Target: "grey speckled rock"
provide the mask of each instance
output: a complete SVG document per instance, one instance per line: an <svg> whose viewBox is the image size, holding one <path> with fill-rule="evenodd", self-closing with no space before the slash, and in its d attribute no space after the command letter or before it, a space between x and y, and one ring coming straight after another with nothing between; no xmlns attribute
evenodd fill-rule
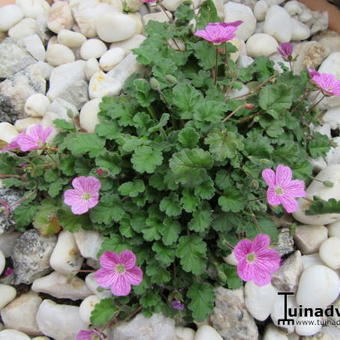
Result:
<svg viewBox="0 0 340 340"><path fill-rule="evenodd" d="M246 309L244 298L243 288L235 290L226 289L222 287L218 287L215 291L216 295L215 306L213 313L210 318L213 326L224 339L243 340L258 340L258 330L254 320Z"/></svg>
<svg viewBox="0 0 340 340"><path fill-rule="evenodd" d="M274 248L276 250L280 253L281 256L288 254L294 251L294 242L293 237L290 232L288 228L282 228L278 236L278 240L277 243Z"/></svg>
<svg viewBox="0 0 340 340"><path fill-rule="evenodd" d="M4 81L0 83L0 117L1 121L14 122L19 117L21 117L24 110L24 106L27 99L32 95L36 93L41 93L45 94L46 88L46 81L43 76L40 68L35 65L31 65L25 69L18 72Z"/></svg>
<svg viewBox="0 0 340 340"><path fill-rule="evenodd" d="M129 339L138 340L173 340L175 337L175 321L172 319L164 317L162 314L155 314L150 318L145 318L142 314L138 314L132 321L123 324L113 329L113 339L118 340L131 340Z"/></svg>
<svg viewBox="0 0 340 340"><path fill-rule="evenodd" d="M0 68L0 78L6 78L19 71L36 62L34 58L31 56L24 50L17 45L11 38L7 38L0 43L0 61L1 59Z"/></svg>
<svg viewBox="0 0 340 340"><path fill-rule="evenodd" d="M13 275L14 283L17 284L23 283L28 284L32 283L34 280L47 274L51 270L49 264L50 256L56 244L57 239L55 236L45 237L41 236L36 230L30 230L23 233L16 241L12 256L14 271Z"/></svg>
<svg viewBox="0 0 340 340"><path fill-rule="evenodd" d="M19 191L14 190L9 188L0 187L0 196L1 200L7 202L10 206L21 198L22 198L22 193ZM14 229L14 222L11 217L11 215L7 215L5 211L1 211L0 214L0 235L5 233L6 232L13 231Z"/></svg>

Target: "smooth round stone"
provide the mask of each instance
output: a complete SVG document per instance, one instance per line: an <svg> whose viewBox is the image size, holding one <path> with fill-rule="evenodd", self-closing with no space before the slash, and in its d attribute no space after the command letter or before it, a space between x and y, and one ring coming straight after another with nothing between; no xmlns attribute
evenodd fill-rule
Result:
<svg viewBox="0 0 340 340"><path fill-rule="evenodd" d="M4 255L2 251L0 249L0 275L2 274L5 268L6 262L5 256Z"/></svg>
<svg viewBox="0 0 340 340"><path fill-rule="evenodd" d="M321 330L322 326L322 322L321 324L322 319L318 317L299 317L301 318L297 318L296 322L295 331L298 335L303 336L311 336L317 333ZM304 322L308 323L310 322L313 324L303 324Z"/></svg>
<svg viewBox="0 0 340 340"><path fill-rule="evenodd" d="M340 80L340 52L333 52L323 61L318 71L322 73L327 73L334 74L337 79Z"/></svg>
<svg viewBox="0 0 340 340"><path fill-rule="evenodd" d="M271 6L266 15L263 29L265 33L271 35L275 38L280 42L288 42L291 40L292 36L293 25L292 25L290 16L284 8L276 5Z"/></svg>
<svg viewBox="0 0 340 340"><path fill-rule="evenodd" d="M58 41L59 43L71 48L77 48L81 46L86 40L86 38L83 34L69 30L65 29L62 29L58 34Z"/></svg>
<svg viewBox="0 0 340 340"><path fill-rule="evenodd" d="M99 61L100 66L103 71L108 71L121 62L125 56L125 52L124 49L117 47L118 48L113 48L105 52L101 57Z"/></svg>
<svg viewBox="0 0 340 340"><path fill-rule="evenodd" d="M340 239L340 221L338 221L333 223L329 225L328 224L329 237L336 237Z"/></svg>
<svg viewBox="0 0 340 340"><path fill-rule="evenodd" d="M89 59L88 59L85 65L84 71L87 79L90 80L93 74L100 71L99 63L97 59L95 58L91 58Z"/></svg>
<svg viewBox="0 0 340 340"><path fill-rule="evenodd" d="M82 59L88 60L92 58L99 58L104 54L107 49L106 45L100 40L95 38L87 40L82 44L82 45L80 49L80 55Z"/></svg>
<svg viewBox="0 0 340 340"><path fill-rule="evenodd" d="M177 7L183 3L185 1L183 0L163 0L162 3L162 4L167 10L172 11L176 11Z"/></svg>
<svg viewBox="0 0 340 340"><path fill-rule="evenodd" d="M270 314L276 298L277 294L277 290L270 284L263 286L259 286L255 285L252 281L248 281L245 286L245 304L248 310L253 317L260 321L265 321Z"/></svg>
<svg viewBox="0 0 340 340"><path fill-rule="evenodd" d="M12 329L5 329L7 330L0 331L0 340L31 340L31 338L25 334L19 331Z"/></svg>
<svg viewBox="0 0 340 340"><path fill-rule="evenodd" d="M50 8L49 4L44 0L16 0L16 4L21 8L26 18L32 18L37 19L46 18L50 9Z"/></svg>
<svg viewBox="0 0 340 340"><path fill-rule="evenodd" d="M97 98L101 98L105 96L114 96L119 94L122 88L122 86L121 82L100 71L101 72L96 72L91 78L89 84L89 95L91 99Z"/></svg>
<svg viewBox="0 0 340 340"><path fill-rule="evenodd" d="M136 29L134 33L135 34L142 34L144 29L144 25L142 19L142 15L141 17L140 13L128 13L128 16L134 20L136 24ZM171 14L170 15L171 17Z"/></svg>
<svg viewBox="0 0 340 340"><path fill-rule="evenodd" d="M254 9L254 14L257 20L262 21L265 19L266 14L268 10L268 5L265 0L260 0L256 2Z"/></svg>
<svg viewBox="0 0 340 340"><path fill-rule="evenodd" d="M303 272L300 278L297 292L296 296L297 304L301 304L303 307L320 308L324 308L331 304L331 303L335 301L339 294L340 286L340 281L338 276L336 272L325 266L321 265L316 265L308 268Z"/></svg>
<svg viewBox="0 0 340 340"><path fill-rule="evenodd" d="M11 28L8 32L8 36L15 40L18 40L25 37L36 33L38 29L36 20L35 20L31 18L24 18L18 23L12 27Z"/></svg>
<svg viewBox="0 0 340 340"><path fill-rule="evenodd" d="M256 33L249 38L246 43L248 55L251 57L268 56L269 56L274 53L277 52L278 44L276 40L271 35L263 33Z"/></svg>
<svg viewBox="0 0 340 340"><path fill-rule="evenodd" d="M303 269L305 270L310 267L316 265L324 265L324 264L320 257L318 253L314 253L316 254L304 255L302 257Z"/></svg>
<svg viewBox="0 0 340 340"><path fill-rule="evenodd" d="M23 45L24 45L26 50L37 60L43 62L45 59L46 53L45 48L40 38L37 34L33 34L25 37L22 40Z"/></svg>
<svg viewBox="0 0 340 340"><path fill-rule="evenodd" d="M293 0L292 1L288 1L284 6L284 7L288 13L292 16L298 15L302 14L303 10L302 4L297 1Z"/></svg>
<svg viewBox="0 0 340 340"><path fill-rule="evenodd" d="M140 7L142 6L142 2L139 0L125 0L125 7L126 7L128 12L135 12L139 11ZM164 2L163 0L162 5L166 7L165 4L165 0ZM184 1L182 0L174 0L176 1ZM174 1L173 0L169 0L172 1Z"/></svg>
<svg viewBox="0 0 340 340"><path fill-rule="evenodd" d="M140 46L146 38L144 35L138 34L131 37L131 38L124 41L112 43L110 46L110 48L114 48L119 47L124 49L126 53L130 52L133 49L140 47Z"/></svg>
<svg viewBox="0 0 340 340"><path fill-rule="evenodd" d="M2 284L0 284L0 310L4 307L16 297L16 289L8 285Z"/></svg>
<svg viewBox="0 0 340 340"><path fill-rule="evenodd" d="M84 105L80 111L79 119L80 121L80 127L86 131L87 132L94 132L96 128L96 126L99 122L98 115L100 102L102 101L101 98L96 98L91 100Z"/></svg>
<svg viewBox="0 0 340 340"><path fill-rule="evenodd" d="M263 340L288 340L288 338L284 331L283 331L271 324L267 326L264 335Z"/></svg>
<svg viewBox="0 0 340 340"><path fill-rule="evenodd" d="M97 303L101 302L100 301L99 297L96 295L90 295L83 300L79 307L79 311L80 319L84 322L89 324L91 323L90 320L91 314L95 307Z"/></svg>
<svg viewBox="0 0 340 340"><path fill-rule="evenodd" d="M43 117L46 111L48 106L50 103L50 101L48 97L40 93L36 93L36 94L31 95L26 101L24 108L25 113L29 116L32 117Z"/></svg>
<svg viewBox="0 0 340 340"><path fill-rule="evenodd" d="M236 36L240 39L245 41L255 32L256 26L256 19L252 11L248 6L241 4L233 2L227 2L224 6L225 22L231 22L239 20L242 20L243 22L238 28L236 32Z"/></svg>
<svg viewBox="0 0 340 340"><path fill-rule="evenodd" d="M322 243L320 247L319 252L320 257L325 264L331 268L335 270L339 269L340 267L340 239L336 237L330 237Z"/></svg>
<svg viewBox="0 0 340 340"><path fill-rule="evenodd" d="M71 49L64 45L60 44L54 44L49 46L46 52L46 59L49 64L53 66L59 66L63 64L70 63L75 61L75 57L73 52Z"/></svg>
<svg viewBox="0 0 340 340"><path fill-rule="evenodd" d="M105 42L113 42L125 40L133 36L136 32L137 25L134 19L125 14L117 13L107 13L100 17L98 17L95 23L98 36Z"/></svg>
<svg viewBox="0 0 340 340"><path fill-rule="evenodd" d="M0 7L0 32L4 32L8 31L11 27L18 23L23 17L23 13L20 7L16 5L8 5L6 6Z"/></svg>
<svg viewBox="0 0 340 340"><path fill-rule="evenodd" d="M194 340L195 335L195 331L193 329L185 327L176 327L175 331L176 335L176 340Z"/></svg>
<svg viewBox="0 0 340 340"><path fill-rule="evenodd" d="M20 119L16 120L15 124L14 125L17 130L19 133L22 132L32 125L36 125L41 123L41 118L37 118L29 117L28 118Z"/></svg>
<svg viewBox="0 0 340 340"><path fill-rule="evenodd" d="M291 18L292 24L293 26L292 31L292 35L291 39L297 41L305 40L309 38L311 34L310 30L308 26L300 22L294 18Z"/></svg>
<svg viewBox="0 0 340 340"><path fill-rule="evenodd" d="M223 339L213 327L206 325L202 325L204 326L200 326L197 331L195 336L195 340L223 340Z"/></svg>
<svg viewBox="0 0 340 340"><path fill-rule="evenodd" d="M10 143L18 134L18 132L14 126L9 123L5 122L1 122L0 125L0 140L2 140L6 142L6 143Z"/></svg>
<svg viewBox="0 0 340 340"><path fill-rule="evenodd" d="M64 1L58 1L53 4L49 13L47 24L48 28L53 32L57 34L57 33L63 29L69 29L72 27L73 23L73 18L70 6L69 6L68 2Z"/></svg>
<svg viewBox="0 0 340 340"><path fill-rule="evenodd" d="M32 340L49 340L51 339L45 336L40 336L32 338Z"/></svg>

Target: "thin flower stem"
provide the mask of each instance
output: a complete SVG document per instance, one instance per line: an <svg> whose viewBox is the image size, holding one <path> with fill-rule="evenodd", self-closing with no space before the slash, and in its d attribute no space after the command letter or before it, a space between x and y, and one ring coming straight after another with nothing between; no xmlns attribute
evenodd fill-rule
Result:
<svg viewBox="0 0 340 340"><path fill-rule="evenodd" d="M259 197L261 198L251 199L253 200L248 200L247 202L259 201L260 200L266 199L266 197Z"/></svg>
<svg viewBox="0 0 340 340"><path fill-rule="evenodd" d="M225 47L224 62L224 66L225 76L227 76L228 70L228 59L227 46L227 42L225 42Z"/></svg>
<svg viewBox="0 0 340 340"><path fill-rule="evenodd" d="M311 203L315 202L313 200L306 197L302 197L302 199L306 200L307 202Z"/></svg>
<svg viewBox="0 0 340 340"><path fill-rule="evenodd" d="M234 248L230 243L225 240L223 242L229 249L233 250Z"/></svg>
<svg viewBox="0 0 340 340"><path fill-rule="evenodd" d="M321 101L326 97L320 90L320 93L322 93L322 97L315 103L311 106L311 108L302 116L306 116L304 115L309 114Z"/></svg>
<svg viewBox="0 0 340 340"><path fill-rule="evenodd" d="M150 106L148 106L147 109L150 114L154 120L157 120L156 114L152 107Z"/></svg>
<svg viewBox="0 0 340 340"><path fill-rule="evenodd" d="M215 46L216 57L215 64L214 82L215 87L216 86L218 74L218 48L219 47Z"/></svg>
<svg viewBox="0 0 340 340"><path fill-rule="evenodd" d="M231 117L243 108L245 108L246 104L243 104L239 106L226 117L221 121L223 123L230 119Z"/></svg>
<svg viewBox="0 0 340 340"><path fill-rule="evenodd" d="M10 174L0 174L0 178L18 178L22 179L22 176L18 175Z"/></svg>
<svg viewBox="0 0 340 340"><path fill-rule="evenodd" d="M32 191L29 195L28 193L28 195L23 197L17 201L13 203L12 208L13 208L18 205L22 203L24 201L28 199L32 196L37 193L37 190Z"/></svg>

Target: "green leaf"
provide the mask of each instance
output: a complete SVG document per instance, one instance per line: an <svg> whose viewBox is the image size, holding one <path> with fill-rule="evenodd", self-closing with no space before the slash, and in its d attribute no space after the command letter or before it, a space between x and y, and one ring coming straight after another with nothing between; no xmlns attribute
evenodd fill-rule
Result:
<svg viewBox="0 0 340 340"><path fill-rule="evenodd" d="M194 52L195 55L198 60L199 64L203 69L208 70L212 69L215 66L216 62L216 50L214 46L210 43L206 41L199 41L191 44L191 48L195 51Z"/></svg>
<svg viewBox="0 0 340 340"><path fill-rule="evenodd" d="M169 162L170 168L174 175L176 180L185 185L192 186L198 185L203 182L207 179L207 169L211 168L213 164L213 161L209 152L203 150L198 148L193 149L184 149L177 153L173 154L173 155Z"/></svg>
<svg viewBox="0 0 340 340"><path fill-rule="evenodd" d="M239 212L243 210L246 204L247 203L245 198L240 191L235 188L230 188L224 195L219 197L218 202L219 206L221 207L222 211L227 212L231 211L232 212Z"/></svg>
<svg viewBox="0 0 340 340"><path fill-rule="evenodd" d="M95 131L98 136L103 137L110 140L113 140L119 137L120 133L120 129L117 124L116 122L109 120L101 120L99 124L96 125Z"/></svg>
<svg viewBox="0 0 340 340"><path fill-rule="evenodd" d="M225 131L219 130L221 131L216 131L211 133L207 136L204 143L209 145L209 149L213 156L215 160L219 161L223 161L227 158L234 158L239 150L243 150L244 146L242 136L233 132L229 131Z"/></svg>
<svg viewBox="0 0 340 340"><path fill-rule="evenodd" d="M161 285L170 281L171 277L171 276L168 270L160 266L159 263L154 261L150 261L146 268L146 273L150 278L151 283L156 283L157 285Z"/></svg>
<svg viewBox="0 0 340 340"><path fill-rule="evenodd" d="M222 19L219 17L214 3L213 0L205 0L200 7L199 16L198 14L197 23L197 29L201 29L205 28L206 25L211 22L218 22Z"/></svg>
<svg viewBox="0 0 340 340"><path fill-rule="evenodd" d="M73 132L76 130L74 124L63 119L55 119L53 122L54 126L62 130Z"/></svg>
<svg viewBox="0 0 340 340"><path fill-rule="evenodd" d="M174 244L177 240L181 231L181 226L179 222L168 218L165 218L162 225L160 229L160 233L162 234L162 239L163 243L167 246Z"/></svg>
<svg viewBox="0 0 340 340"><path fill-rule="evenodd" d="M144 192L145 188L144 182L141 180L134 180L136 181L132 181L126 182L120 185L118 189L119 193L124 196L135 197L137 197L140 193Z"/></svg>
<svg viewBox="0 0 340 340"><path fill-rule="evenodd" d="M326 155L326 154L330 149L330 141L328 137L327 136L317 132L313 134L313 138L308 144L308 148L309 152L312 157L312 158L316 158L321 157Z"/></svg>
<svg viewBox="0 0 340 340"><path fill-rule="evenodd" d="M156 260L157 260L165 266L167 267L174 261L175 257L175 249L169 248L171 247L166 246L160 242L155 242L152 247L152 249L156 254L155 256Z"/></svg>
<svg viewBox="0 0 340 340"><path fill-rule="evenodd" d="M44 236L48 236L53 235L57 233L61 230L61 226L58 217L58 207L54 201L47 200L42 202L33 220L33 226Z"/></svg>
<svg viewBox="0 0 340 340"><path fill-rule="evenodd" d="M151 88L149 83L144 79L135 79L133 82L134 90L135 90L134 94L139 104L143 107L149 107L151 103L155 100L155 96Z"/></svg>
<svg viewBox="0 0 340 340"><path fill-rule="evenodd" d="M195 188L195 195L199 196L200 198L208 200L212 198L214 196L215 192L214 183L211 179L210 176L206 181L202 183Z"/></svg>
<svg viewBox="0 0 340 340"><path fill-rule="evenodd" d="M306 210L306 215L328 214L333 214L331 213L339 214L340 212L340 201L337 200L333 198L327 200L327 201L323 200L318 197L314 197L314 199L313 203L308 203L309 207L307 211Z"/></svg>
<svg viewBox="0 0 340 340"><path fill-rule="evenodd" d="M181 265L184 271L193 273L195 275L200 275L205 271L206 267L206 255L207 247L205 242L197 235L192 235L188 236L181 236L179 239L179 244L177 250L177 257L179 257Z"/></svg>
<svg viewBox="0 0 340 340"><path fill-rule="evenodd" d="M96 165L102 169L107 171L112 175L118 175L121 171L121 166L120 168L121 163L121 159L118 153L114 152L108 152L106 151L97 156L95 160Z"/></svg>
<svg viewBox="0 0 340 340"><path fill-rule="evenodd" d="M98 303L96 304L94 309L91 314L90 321L91 319L91 324L98 326L106 325L108 321L113 318L118 311L118 310L113 299L114 298L106 298L108 299L103 299Z"/></svg>
<svg viewBox="0 0 340 340"><path fill-rule="evenodd" d="M16 207L13 212L13 217L17 227L25 227L31 224L33 220L33 219L37 212L38 206L31 203L25 202Z"/></svg>
<svg viewBox="0 0 340 340"><path fill-rule="evenodd" d="M212 221L212 210L208 208L210 207L206 207L196 211L193 213L193 217L189 223L188 225L189 229L194 231L197 232L204 232L210 225Z"/></svg>
<svg viewBox="0 0 340 340"><path fill-rule="evenodd" d="M60 169L65 175L69 176L73 176L75 173L74 166L75 168L75 160L73 156L69 155L63 155L60 161L60 165L59 167Z"/></svg>
<svg viewBox="0 0 340 340"><path fill-rule="evenodd" d="M63 228L64 229L73 232L77 231L81 228L88 229L90 229L91 223L88 215L74 215L68 207L62 207L58 212L58 219L60 224Z"/></svg>
<svg viewBox="0 0 340 340"><path fill-rule="evenodd" d="M135 170L140 173L145 173L145 172L150 174L154 172L155 172L156 168L162 164L163 160L162 152L151 147L147 146L141 146L136 149L131 159L131 161Z"/></svg>
<svg viewBox="0 0 340 340"><path fill-rule="evenodd" d="M182 119L192 119L192 114L194 107L199 100L202 99L202 94L192 86L186 83L181 83L176 85L173 89L171 100L172 100L172 104L176 106L178 115Z"/></svg>
<svg viewBox="0 0 340 340"><path fill-rule="evenodd" d="M205 320L212 312L214 303L215 297L213 286L208 283L204 283L194 282L188 290L187 295L190 299L190 304L189 302L188 308L192 311L194 320L200 322Z"/></svg>
<svg viewBox="0 0 340 340"><path fill-rule="evenodd" d="M195 148L200 138L200 136L196 131L196 130L190 127L188 127L183 129L182 129L178 135L178 140L184 148Z"/></svg>
<svg viewBox="0 0 340 340"><path fill-rule="evenodd" d="M198 121L214 122L219 121L224 117L226 110L226 105L222 102L214 100L210 100L206 99L205 100L201 100L196 102L194 109L194 119Z"/></svg>
<svg viewBox="0 0 340 340"><path fill-rule="evenodd" d="M183 207L184 210L189 213L195 211L201 200L188 189L184 189L183 191L183 195L181 199L181 203Z"/></svg>
<svg viewBox="0 0 340 340"><path fill-rule="evenodd" d="M237 289L241 287L242 285L242 281L238 275L237 272L237 268L234 266L226 266L227 284L229 289Z"/></svg>
<svg viewBox="0 0 340 340"><path fill-rule="evenodd" d="M105 140L100 138L96 134L86 133L73 133L75 134L70 134L66 136L62 145L63 148L67 148L75 156L80 156L88 153L91 157L95 157L100 154L103 150L105 144Z"/></svg>
<svg viewBox="0 0 340 340"><path fill-rule="evenodd" d="M98 205L91 209L90 213L90 217L93 222L96 223L104 224L108 225L114 222L118 222L122 219L125 214L121 200L113 195L112 195L102 197Z"/></svg>
<svg viewBox="0 0 340 340"><path fill-rule="evenodd" d="M168 196L164 197L161 201L159 206L161 211L165 212L167 216L172 217L179 216L181 213L182 209L180 204L178 195L173 193L172 193Z"/></svg>

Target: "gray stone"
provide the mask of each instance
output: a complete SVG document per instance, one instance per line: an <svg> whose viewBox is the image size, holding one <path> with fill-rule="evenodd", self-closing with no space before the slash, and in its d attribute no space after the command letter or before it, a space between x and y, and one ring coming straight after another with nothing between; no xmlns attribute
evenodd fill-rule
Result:
<svg viewBox="0 0 340 340"><path fill-rule="evenodd" d="M118 340L131 340L129 339L138 340L171 340L175 339L175 321L172 319L164 317L162 314L154 314L151 318L147 318L141 314L138 314L132 321L123 324L113 329L113 339Z"/></svg>
<svg viewBox="0 0 340 340"><path fill-rule="evenodd" d="M275 245L274 249L279 252L281 256L288 254L289 254L294 251L294 241L289 229L287 228L282 228L279 233L278 238L277 244Z"/></svg>
<svg viewBox="0 0 340 340"><path fill-rule="evenodd" d="M11 38L7 38L0 43L0 61L1 59L0 68L0 78L6 78L34 63L35 59L31 56L23 49L18 46Z"/></svg>
<svg viewBox="0 0 340 340"><path fill-rule="evenodd" d="M7 212L4 205L0 205L3 209L0 213L0 235L5 233L6 232L12 231L16 228L14 222L11 217L11 213ZM5 202L9 206L11 206L22 197L22 193L19 191L10 188L0 187L0 193L1 201Z"/></svg>
<svg viewBox="0 0 340 340"><path fill-rule="evenodd" d="M258 330L254 320L246 309L244 298L243 288L235 290L226 289L222 287L218 287L215 291L216 295L215 306L214 310L210 318L212 325L224 339L243 340L258 340Z"/></svg>
<svg viewBox="0 0 340 340"><path fill-rule="evenodd" d="M34 280L45 275L51 270L49 264L50 256L56 244L57 238L54 236L46 237L42 236L35 230L30 230L23 233L16 241L12 256L14 271L14 283L17 284L23 283L28 284L32 283Z"/></svg>
<svg viewBox="0 0 340 340"><path fill-rule="evenodd" d="M303 265L301 253L300 251L296 251L294 254L287 258L283 264L278 271L273 274L272 279L272 285L276 287L280 291L284 291L295 292L298 285L298 281L303 269Z"/></svg>
<svg viewBox="0 0 340 340"><path fill-rule="evenodd" d="M35 65L31 65L25 69L18 72L0 83L0 119L4 121L13 122L19 117L22 117L26 100L32 95L36 93L41 93L45 94L46 88L46 81L44 78L40 68Z"/></svg>

